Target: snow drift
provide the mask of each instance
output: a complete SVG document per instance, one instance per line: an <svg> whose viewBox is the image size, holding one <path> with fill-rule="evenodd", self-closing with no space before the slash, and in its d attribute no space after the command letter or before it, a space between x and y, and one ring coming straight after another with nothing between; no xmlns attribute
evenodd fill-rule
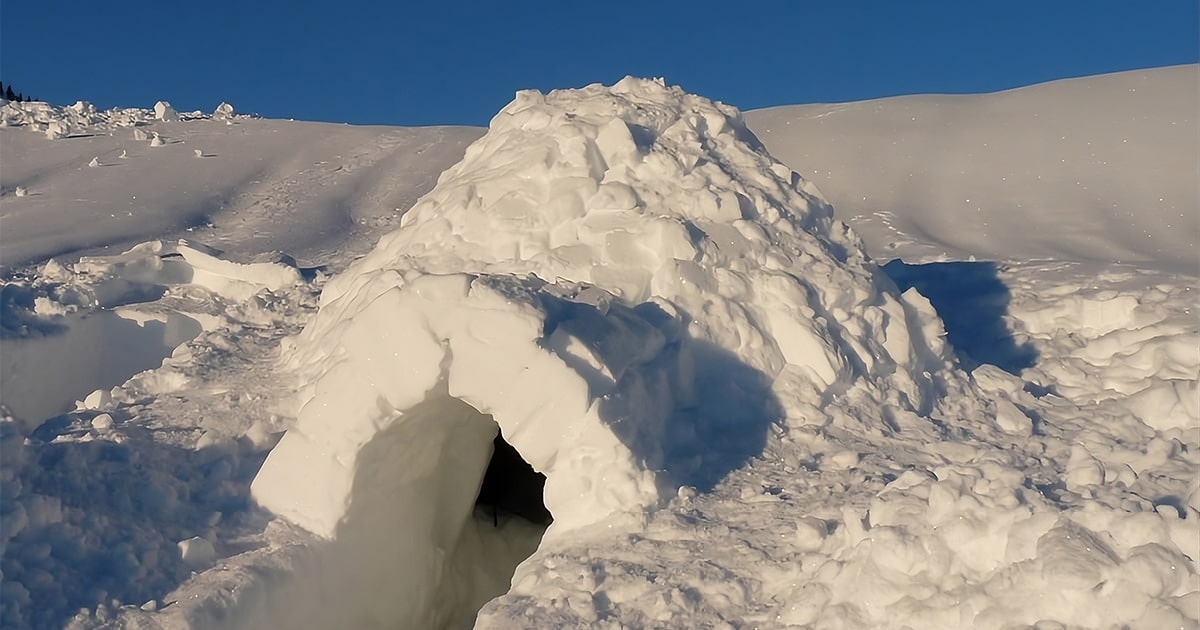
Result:
<svg viewBox="0 0 1200 630"><path fill-rule="evenodd" d="M255 498L274 512L324 537L356 549L358 582L388 585L389 598L347 587L325 600L360 625L399 620L415 628L443 625L469 601L481 599L470 568L482 562L472 541L492 523L470 518L497 427L523 458L546 477L544 500L554 520L542 544L594 526L635 520L686 485L706 487L762 449L769 427L786 413L774 384L830 397L860 381L880 389L897 407L926 414L938 403L948 358L935 313L915 292L902 296L862 253L859 243L808 183L771 158L746 128L736 110L655 82L628 78L612 87L521 94L492 120L489 130L370 254L326 285L317 317L285 352L308 384L298 421L269 456L252 487ZM504 576L487 596L505 591Z"/></svg>

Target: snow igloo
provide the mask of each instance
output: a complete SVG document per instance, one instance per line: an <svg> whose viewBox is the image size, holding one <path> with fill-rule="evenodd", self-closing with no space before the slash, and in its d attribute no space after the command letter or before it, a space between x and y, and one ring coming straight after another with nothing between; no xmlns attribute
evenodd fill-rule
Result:
<svg viewBox="0 0 1200 630"><path fill-rule="evenodd" d="M859 242L810 183L770 157L734 109L653 80L627 78L614 85L540 93L526 90L494 117L487 131L372 251L326 285L315 320L284 346L284 357L303 378L299 419L269 455L251 488L261 506L327 540L336 552L309 568L316 575L296 613L311 627L470 627L481 605L522 583L521 561L561 541L619 524L628 528L687 485L703 491L760 451L771 425L861 381L879 384L893 403L922 414L935 404L947 355L936 314L916 292L901 294L864 255ZM510 455L503 466L493 460L502 450Z"/></svg>

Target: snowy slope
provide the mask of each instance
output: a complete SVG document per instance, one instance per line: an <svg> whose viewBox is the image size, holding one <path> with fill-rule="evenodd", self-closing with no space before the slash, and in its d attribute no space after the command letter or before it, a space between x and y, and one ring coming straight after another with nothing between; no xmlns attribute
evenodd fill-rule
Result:
<svg viewBox="0 0 1200 630"><path fill-rule="evenodd" d="M438 174L460 157L466 144L480 135L477 129L460 127L384 128L256 119L247 117L161 121L145 110L118 110L121 115L93 115L67 128L70 134L52 142L30 127L45 128L36 117L59 122L76 110L43 111L47 105L8 103L8 125L0 130L5 163L0 182L4 203L1 218L6 235L0 265L7 266L105 246L126 247L148 238L184 233L237 256L279 250L314 266L344 257L336 254L341 247L357 247L356 254L434 184ZM18 187L26 189L23 198L14 195Z"/></svg>
<svg viewBox="0 0 1200 630"><path fill-rule="evenodd" d="M996 260L1050 259L1132 263L1191 274L1200 274L1200 215L1197 211L1200 189L1200 66L1188 65L1060 81L993 94L909 96L845 104L788 106L748 112L746 121L773 154L816 184L848 222L866 239L873 254L882 259L901 257L911 262L971 256Z"/></svg>
<svg viewBox="0 0 1200 630"><path fill-rule="evenodd" d="M644 81L518 98L463 157L480 130L360 128L247 119L152 121L153 113L51 112L61 126L31 133L33 115L11 113L0 133L0 255L5 265L0 401L22 411L0 423L0 622L6 627L411 627L436 625L489 627L1008 627L1050 622L1076 627L1193 627L1200 622L1200 416L1194 251L1186 229L1142 233L1181 213L1184 228L1196 223L1195 152L1161 127L1196 124L1161 97L1190 98L1195 68L1096 77L977 97L929 97L747 113L746 121L770 151L818 185L834 206L764 153L730 109ZM525 495L535 481L505 479L488 503L470 504L497 430L546 476L545 503L555 520L548 530ZM925 128L928 145L911 144L914 101L956 116ZM1019 189L990 183L1015 160L1038 169ZM1079 180L1134 222L1087 212ZM1050 156L1033 140L1086 130L1091 137ZM853 223L875 259L906 258L877 270L833 217ZM142 217L106 224L78 219L91 205ZM987 199L970 221L941 190ZM1104 188L1113 177L1092 159L1121 163L1120 188ZM121 254L86 248L161 238ZM1145 202L1156 194L1178 206L1155 214ZM134 122L169 142L134 139ZM882 159L894 141L914 159ZM1092 157L1092 146L1139 146ZM153 201L130 209L129 189ZM922 187L893 185L918 173Z"/></svg>

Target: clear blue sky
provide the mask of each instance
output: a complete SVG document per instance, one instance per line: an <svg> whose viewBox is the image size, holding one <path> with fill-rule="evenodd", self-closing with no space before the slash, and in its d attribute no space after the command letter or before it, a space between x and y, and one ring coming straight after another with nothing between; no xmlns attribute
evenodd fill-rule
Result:
<svg viewBox="0 0 1200 630"><path fill-rule="evenodd" d="M263 0L197 2L125 0L1 0L0 5L0 80L29 95L65 105L82 98L101 106L148 106L163 98L182 110L209 109L226 99L240 110L270 117L380 124L483 124L521 88L577 87L595 82L612 83L625 75L660 76L687 89L747 109L783 104L848 101L907 93L992 91L1060 78L1194 62L1200 57L1198 1L1194 0L1012 0L1004 2L895 0L859 1L756 0L671 2L658 0L464 2L460 0L396 0L323 2Z"/></svg>

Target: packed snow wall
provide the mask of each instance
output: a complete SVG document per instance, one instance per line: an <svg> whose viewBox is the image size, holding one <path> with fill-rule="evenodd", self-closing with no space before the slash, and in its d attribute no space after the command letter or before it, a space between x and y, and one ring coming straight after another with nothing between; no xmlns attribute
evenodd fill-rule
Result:
<svg viewBox="0 0 1200 630"><path fill-rule="evenodd" d="M326 285L316 319L284 349L286 358L304 376L300 417L268 458L252 487L258 501L277 514L323 537L357 549L356 579L375 588L345 588L336 601L363 626L401 620L415 628L465 623L455 612L505 591L507 576L478 588L480 520L470 518L497 426L522 457L546 477L544 500L554 519L541 544L600 525L635 520L686 485L702 490L761 451L768 430L781 417L821 416L809 401L828 399L857 384L878 391L877 399L912 416L929 414L952 378L940 320L916 292L901 294L864 255L858 240L833 214L814 187L766 154L734 109L653 81L628 78L614 85L541 93L524 91L492 120L488 131L372 252Z"/></svg>

